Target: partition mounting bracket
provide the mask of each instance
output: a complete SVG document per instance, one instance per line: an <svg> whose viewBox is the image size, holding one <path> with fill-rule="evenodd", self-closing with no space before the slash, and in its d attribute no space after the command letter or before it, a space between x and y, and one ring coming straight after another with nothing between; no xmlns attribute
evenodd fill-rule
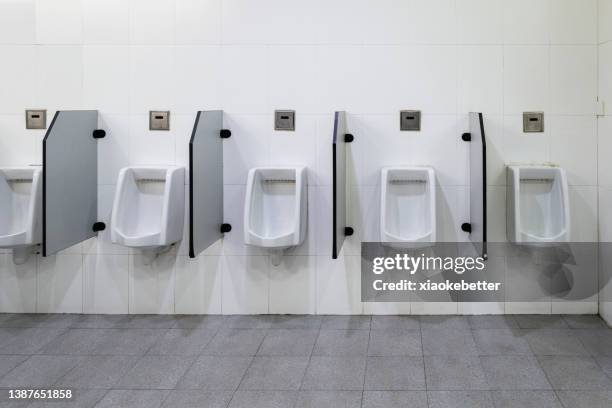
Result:
<svg viewBox="0 0 612 408"><path fill-rule="evenodd" d="M231 134L231 130L227 129L221 129L220 132L220 137L224 139L230 138L232 133Z"/></svg>
<svg viewBox="0 0 612 408"><path fill-rule="evenodd" d="M94 139L100 139L105 137L106 135L106 134L105 130L101 129L97 129L93 131L92 135Z"/></svg>
<svg viewBox="0 0 612 408"><path fill-rule="evenodd" d="M225 223L221 225L220 230L221 233L227 233L231 231L232 229L232 228L231 224Z"/></svg>
<svg viewBox="0 0 612 408"><path fill-rule="evenodd" d="M344 135L344 142L347 143L352 143L354 140L354 135L348 133Z"/></svg>
<svg viewBox="0 0 612 408"><path fill-rule="evenodd" d="M92 229L94 232L98 232L103 231L106 229L106 224L103 222L97 222L93 224Z"/></svg>
<svg viewBox="0 0 612 408"><path fill-rule="evenodd" d="M471 134L472 133L466 132L468 133L463 133L461 139L466 142L471 142L472 139Z"/></svg>

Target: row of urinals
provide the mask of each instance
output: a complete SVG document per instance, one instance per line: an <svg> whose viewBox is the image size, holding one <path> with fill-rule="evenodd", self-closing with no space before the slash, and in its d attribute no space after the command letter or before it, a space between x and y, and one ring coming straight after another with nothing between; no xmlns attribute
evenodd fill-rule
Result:
<svg viewBox="0 0 612 408"><path fill-rule="evenodd" d="M120 170L111 218L111 238L113 242L124 246L140 248L148 262L183 238L185 199L185 168L171 166L157 168L145 167L130 167ZM244 240L246 244L267 248L271 251L273 264L278 264L284 250L301 244L305 239L308 213L307 202L307 172L305 167L287 167L283 168L256 168L249 171L244 209ZM538 166L508 166L507 223L508 241L519 243L565 242L569 240L570 222L568 190L565 172L560 167ZM392 244L436 242L436 186L434 169L426 167L395 167L381 169L381 184L380 241ZM23 263L41 241L42 171L40 167L0 169L0 248L13 248L14 262Z"/></svg>

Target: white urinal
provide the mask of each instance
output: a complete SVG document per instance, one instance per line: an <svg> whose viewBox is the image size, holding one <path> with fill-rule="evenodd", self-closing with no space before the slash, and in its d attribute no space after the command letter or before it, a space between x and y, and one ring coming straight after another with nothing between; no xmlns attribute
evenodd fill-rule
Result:
<svg viewBox="0 0 612 408"><path fill-rule="evenodd" d="M569 241L570 233L570 217L568 187L565 171L561 168L548 166L507 166L507 232L509 242L532 244Z"/></svg>
<svg viewBox="0 0 612 408"><path fill-rule="evenodd" d="M41 243L42 237L41 221L42 215L42 169L38 167L26 167L22 168L0 168L0 248L13 248L13 259L16 264L24 264L37 245Z"/></svg>
<svg viewBox="0 0 612 408"><path fill-rule="evenodd" d="M434 169L426 167L388 167L381 170L381 209L380 230L381 242L394 246L402 246L407 243L432 243L436 241L436 198L435 173Z"/></svg>
<svg viewBox="0 0 612 408"><path fill-rule="evenodd" d="M300 245L304 240L307 226L307 172L305 167L284 167L282 168L255 168L250 170L248 177L244 216L244 235L246 244L262 247L269 248L272 254L272 264L278 265L283 251L287 248Z"/></svg>
<svg viewBox="0 0 612 408"><path fill-rule="evenodd" d="M111 223L111 238L114 243L142 249L145 256L145 263L150 264L157 255L169 249L171 245L181 240L183 235L185 200L185 169L181 167L167 166L169 167L128 167L120 170L113 207Z"/></svg>

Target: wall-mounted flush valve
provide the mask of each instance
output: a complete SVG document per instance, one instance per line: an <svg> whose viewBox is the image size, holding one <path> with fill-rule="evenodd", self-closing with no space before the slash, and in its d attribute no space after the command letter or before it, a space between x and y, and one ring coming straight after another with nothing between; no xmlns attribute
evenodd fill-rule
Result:
<svg viewBox="0 0 612 408"><path fill-rule="evenodd" d="M161 131L166 131L170 130L170 111L149 111L149 130L154 131L156 130Z"/></svg>
<svg viewBox="0 0 612 408"><path fill-rule="evenodd" d="M544 112L524 112L523 117L523 129L524 133L540 133L544 132Z"/></svg>
<svg viewBox="0 0 612 408"><path fill-rule="evenodd" d="M471 233L472 231L472 227L471 223L463 223L461 226L462 231L464 232Z"/></svg>
<svg viewBox="0 0 612 408"><path fill-rule="evenodd" d="M232 229L232 228L231 224L225 223L221 225L220 230L221 233L227 233L231 231Z"/></svg>
<svg viewBox="0 0 612 408"><path fill-rule="evenodd" d="M220 132L220 137L224 139L230 138L231 136L231 130L227 129L221 129Z"/></svg>
<svg viewBox="0 0 612 408"><path fill-rule="evenodd" d="M26 110L26 129L47 129L46 120L46 115L47 111L39 109L40 110Z"/></svg>
<svg viewBox="0 0 612 408"><path fill-rule="evenodd" d="M276 131L295 131L295 111L291 110L275 110L275 118L274 127Z"/></svg>
<svg viewBox="0 0 612 408"><path fill-rule="evenodd" d="M404 110L400 112L400 131L421 131L421 111L413 110Z"/></svg>

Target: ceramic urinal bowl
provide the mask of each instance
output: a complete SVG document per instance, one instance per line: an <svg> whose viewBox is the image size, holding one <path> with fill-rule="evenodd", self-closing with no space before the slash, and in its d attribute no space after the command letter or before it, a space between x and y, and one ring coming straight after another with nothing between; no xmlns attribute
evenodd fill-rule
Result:
<svg viewBox="0 0 612 408"><path fill-rule="evenodd" d="M419 247L426 243L434 243L436 239L436 198L435 173L434 169L426 167L388 167L381 170L381 212L380 235L381 242L391 246L406 247L413 243L420 243Z"/></svg>
<svg viewBox="0 0 612 408"><path fill-rule="evenodd" d="M0 168L0 248L13 248L13 261L17 264L23 264L36 246L41 243L42 237L41 221L42 215L42 171L40 167L26 167L22 168Z"/></svg>
<svg viewBox="0 0 612 408"><path fill-rule="evenodd" d="M168 249L173 244L181 240L183 235L185 203L185 169L181 167L167 166L169 167L130 167L122 169L119 174L117 188L114 200L111 224L111 239L115 243L130 247L142 248L146 263L150 263L160 253Z"/></svg>
<svg viewBox="0 0 612 408"><path fill-rule="evenodd" d="M248 177L244 216L244 235L246 244L262 247L269 248L272 254L272 261L276 266L280 261L280 257L283 251L287 248L300 245L304 241L307 225L307 172L305 167L284 167L282 168L255 168L250 170Z"/></svg>
<svg viewBox="0 0 612 408"><path fill-rule="evenodd" d="M570 230L570 218L569 201L567 180L565 172L562 168L546 166L508 166L507 173L507 228L508 240L515 243L530 244L561 242L569 242Z"/></svg>

